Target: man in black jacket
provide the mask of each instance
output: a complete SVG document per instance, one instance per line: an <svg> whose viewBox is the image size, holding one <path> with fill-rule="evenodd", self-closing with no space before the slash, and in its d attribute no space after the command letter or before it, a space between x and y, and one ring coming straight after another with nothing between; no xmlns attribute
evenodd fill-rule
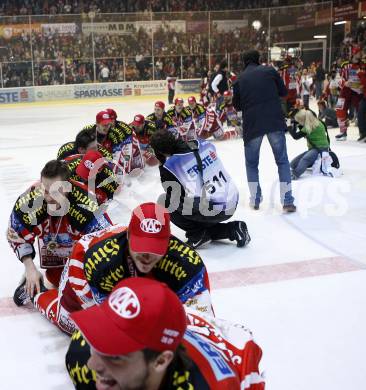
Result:
<svg viewBox="0 0 366 390"><path fill-rule="evenodd" d="M212 96L215 96L218 104L220 104L223 100L223 93L229 89L227 76L228 66L226 62L227 61L224 61L220 63L218 71L217 71L213 77L209 87L211 92Z"/></svg>
<svg viewBox="0 0 366 390"><path fill-rule="evenodd" d="M259 51L251 50L243 55L245 67L234 87L233 106L243 113L243 134L245 149L246 170L250 193L250 205L257 210L262 199L262 194L259 182L259 173L258 169L260 149L264 134L268 138L276 161L280 181L281 199L285 213L297 211L291 189L291 177L289 161L287 154L285 133L286 125L280 99L287 95L287 90L277 71L272 67L259 65Z"/></svg>

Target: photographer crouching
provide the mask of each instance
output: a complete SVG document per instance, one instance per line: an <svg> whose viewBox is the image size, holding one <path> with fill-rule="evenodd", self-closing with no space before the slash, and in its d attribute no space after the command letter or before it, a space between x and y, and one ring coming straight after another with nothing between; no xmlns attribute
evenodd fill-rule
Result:
<svg viewBox="0 0 366 390"><path fill-rule="evenodd" d="M291 113L291 116L293 120L293 126L288 129L292 137L296 140L303 138L306 138L307 142L308 150L295 157L290 163L292 180L296 180L305 172L307 168L312 167L318 158L318 156L324 152L329 152L330 144L326 129L326 125L316 117L315 113L308 109L302 108L303 109L296 110Z"/></svg>

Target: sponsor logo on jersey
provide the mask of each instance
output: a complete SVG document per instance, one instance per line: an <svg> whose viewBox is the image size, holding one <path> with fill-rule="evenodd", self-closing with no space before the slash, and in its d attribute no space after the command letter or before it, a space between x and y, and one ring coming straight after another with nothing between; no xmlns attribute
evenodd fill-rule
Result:
<svg viewBox="0 0 366 390"><path fill-rule="evenodd" d="M235 373L231 368L226 361L224 357L215 346L210 343L201 337L188 330L184 333L184 338L197 349L210 365L214 375L215 375L217 381L222 381L228 378L235 377Z"/></svg>
<svg viewBox="0 0 366 390"><path fill-rule="evenodd" d="M207 155L203 158L202 159L202 168L203 170L214 163L214 162L217 158L215 151L211 150L208 155ZM193 177L199 173L199 169L198 164L195 164L187 170L187 174Z"/></svg>
<svg viewBox="0 0 366 390"><path fill-rule="evenodd" d="M110 308L119 316L126 319L132 319L138 316L141 309L139 300L134 291L127 287L122 287L114 291L110 296L108 300Z"/></svg>

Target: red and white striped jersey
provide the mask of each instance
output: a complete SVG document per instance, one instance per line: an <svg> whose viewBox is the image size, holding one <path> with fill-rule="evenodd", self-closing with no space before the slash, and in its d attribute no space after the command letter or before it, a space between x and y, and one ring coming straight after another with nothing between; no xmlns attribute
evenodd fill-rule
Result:
<svg viewBox="0 0 366 390"><path fill-rule="evenodd" d="M204 377L211 390L264 390L265 386L264 376L260 373L259 365L262 355L262 350L254 341L251 331L242 325L232 323L196 312L186 308L188 325L183 342L189 355L198 367L201 373Z"/></svg>
<svg viewBox="0 0 366 390"><path fill-rule="evenodd" d="M347 83L347 85L350 89L359 94L363 92L363 89L359 75L359 73L365 69L365 63L359 63L355 64L355 63L346 62L342 64L341 69L340 75Z"/></svg>

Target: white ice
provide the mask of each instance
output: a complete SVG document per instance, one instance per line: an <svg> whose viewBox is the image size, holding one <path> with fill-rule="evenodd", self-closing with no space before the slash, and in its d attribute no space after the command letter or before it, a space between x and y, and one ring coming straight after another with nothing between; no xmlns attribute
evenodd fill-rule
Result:
<svg viewBox="0 0 366 390"><path fill-rule="evenodd" d="M200 251L209 271L216 272L246 268L270 271L271 281L211 291L217 316L245 324L253 331L256 340L263 349L262 366L265 370L268 390L337 390L366 388L365 352L366 348L366 228L366 144L356 143L357 129L353 126L347 141L332 144L340 159L343 174L338 178L314 177L308 174L293 184L298 212L292 215L283 215L279 201L279 191L276 186L277 170L267 139L263 144L261 153L260 174L265 199L258 212L249 208L242 140L216 142L219 155L240 189L240 205L233 218L247 221L252 240L247 248L239 249L230 242L213 244ZM73 388L64 366L64 356L69 340L35 311L22 315L13 315L4 309L20 279L24 268L9 248L5 233L11 209L18 195L39 177L39 173L46 161L55 158L59 145L73 139L82 126L93 122L96 112L107 107L114 107L121 120L130 121L136 113L148 114L152 109L152 98L127 99L40 105L0 106L0 216L1 223L0 245L2 268L0 280L0 389L6 390L27 388L41 390L68 390ZM111 214L115 223L128 223L131 208L144 201L154 201L162 191L156 168L149 168L140 179L134 179L131 186L125 188L111 208ZM284 263L301 264L307 261L308 272L318 260L339 257L356 266L354 271L346 272L330 267L323 277L314 267L314 275L309 278L309 272L287 281ZM288 153L290 159L307 148L304 140L294 141L288 136ZM182 231L174 227L173 232L183 239ZM336 133L335 129L329 131L332 139Z"/></svg>

